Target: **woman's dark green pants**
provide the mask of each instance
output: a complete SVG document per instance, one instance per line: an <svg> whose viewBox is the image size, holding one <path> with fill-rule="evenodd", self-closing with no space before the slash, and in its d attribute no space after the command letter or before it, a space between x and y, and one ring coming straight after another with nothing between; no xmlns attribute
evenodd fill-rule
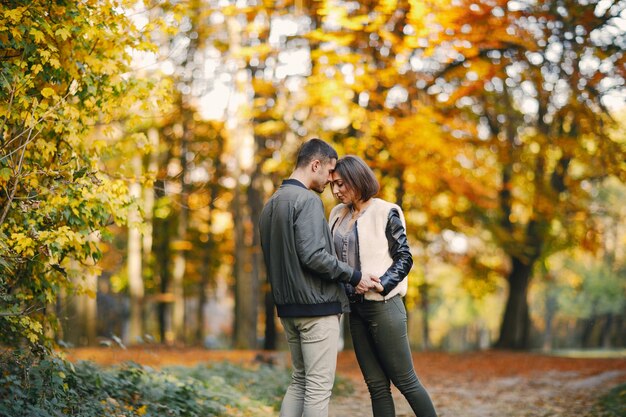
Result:
<svg viewBox="0 0 626 417"><path fill-rule="evenodd" d="M427 392L420 382L414 370L407 332L407 314L400 295L385 301L372 301L352 302L349 322L356 356L370 394L374 417L395 417L395 410L389 382L394 384L407 400L417 417L436 417L435 409Z"/></svg>

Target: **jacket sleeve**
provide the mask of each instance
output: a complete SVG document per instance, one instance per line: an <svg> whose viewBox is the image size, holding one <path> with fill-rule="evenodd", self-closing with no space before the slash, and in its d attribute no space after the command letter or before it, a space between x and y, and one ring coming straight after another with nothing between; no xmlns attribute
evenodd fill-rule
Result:
<svg viewBox="0 0 626 417"><path fill-rule="evenodd" d="M346 263L339 261L335 255L327 249L330 237L329 225L325 218L321 200L314 198L303 200L303 207L297 211L294 221L295 231L295 244L298 258L303 266L319 275L323 278L335 281L348 282L355 286L360 282L361 272L354 269Z"/></svg>
<svg viewBox="0 0 626 417"><path fill-rule="evenodd" d="M408 244L405 228L396 209L392 209L389 215L386 228L386 234L390 256L393 260L393 263L381 278L381 284L383 285L384 291L381 293L383 296L388 294L407 276L413 264L413 261Z"/></svg>

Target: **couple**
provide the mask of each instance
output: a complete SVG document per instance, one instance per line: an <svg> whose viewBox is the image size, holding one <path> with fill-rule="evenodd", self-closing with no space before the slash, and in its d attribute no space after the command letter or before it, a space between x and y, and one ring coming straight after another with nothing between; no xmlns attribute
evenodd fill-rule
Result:
<svg viewBox="0 0 626 417"><path fill-rule="evenodd" d="M374 417L396 416L390 389L390 380L401 391L418 417L435 417L436 413L428 394L414 372L407 334L406 311L402 300L407 288L407 275L412 265L402 211L397 205L375 198L380 186L371 170L359 157L347 156L339 160L337 152L321 139L311 139L300 147L295 169L265 205L260 218L261 245L274 299L289 345L293 370L292 381L283 399L280 417L326 417L335 375L340 326L339 316L350 311L349 320L356 356L369 390ZM328 182L332 182L332 191L341 202L331 211L330 224L326 221L322 200L309 190L323 192Z"/></svg>

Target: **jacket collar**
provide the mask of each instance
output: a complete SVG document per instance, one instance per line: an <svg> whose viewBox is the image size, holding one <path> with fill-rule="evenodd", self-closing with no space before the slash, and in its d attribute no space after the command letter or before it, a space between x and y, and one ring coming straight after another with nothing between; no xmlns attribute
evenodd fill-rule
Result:
<svg viewBox="0 0 626 417"><path fill-rule="evenodd" d="M289 178L284 180L283 181L281 185L292 185L299 186L308 190L308 189L303 183L298 180Z"/></svg>

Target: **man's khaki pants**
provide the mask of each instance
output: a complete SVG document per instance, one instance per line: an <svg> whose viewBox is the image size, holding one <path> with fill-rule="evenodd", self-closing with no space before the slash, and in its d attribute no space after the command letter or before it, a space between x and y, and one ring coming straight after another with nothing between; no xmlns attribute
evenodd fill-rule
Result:
<svg viewBox="0 0 626 417"><path fill-rule="evenodd" d="M327 417L330 398L335 376L340 327L338 314L330 316L299 318L281 318L291 353L291 358L293 371L291 383L287 390L281 406L280 417Z"/></svg>

